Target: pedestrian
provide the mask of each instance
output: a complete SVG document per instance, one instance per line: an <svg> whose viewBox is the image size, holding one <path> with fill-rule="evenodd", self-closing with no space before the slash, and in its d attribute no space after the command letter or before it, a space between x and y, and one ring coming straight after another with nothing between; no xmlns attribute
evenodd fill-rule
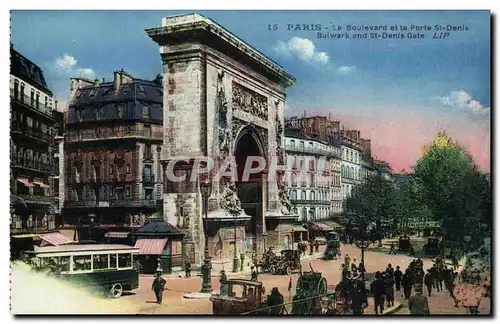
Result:
<svg viewBox="0 0 500 324"><path fill-rule="evenodd" d="M359 273L362 275L366 272L366 270L364 266L363 262L360 262L358 268Z"/></svg>
<svg viewBox="0 0 500 324"><path fill-rule="evenodd" d="M416 284L418 285L415 285L415 295L411 296L409 300L408 305L410 312L411 315L430 315L429 307L427 297L423 295L422 294L422 287L420 284Z"/></svg>
<svg viewBox="0 0 500 324"><path fill-rule="evenodd" d="M352 286L349 293L350 294L351 308L353 315L362 315L363 309L362 304L363 306L363 298L362 293L359 288L359 286L356 281L356 284L352 285Z"/></svg>
<svg viewBox="0 0 500 324"><path fill-rule="evenodd" d="M413 279L410 273L410 269L406 269L405 273L402 277L402 283L404 294L404 299L407 300L410 298L412 287L414 283L413 284Z"/></svg>
<svg viewBox="0 0 500 324"><path fill-rule="evenodd" d="M424 277L424 282L427 288L429 298L430 296L431 298L432 287L433 281L433 277L430 269L428 269L427 272Z"/></svg>
<svg viewBox="0 0 500 324"><path fill-rule="evenodd" d="M358 270L356 263L356 259L354 258L352 263L351 266L351 271L353 274L353 275L357 274Z"/></svg>
<svg viewBox="0 0 500 324"><path fill-rule="evenodd" d="M385 272L390 274L392 277L394 274L394 269L392 268L392 264L388 264L388 265Z"/></svg>
<svg viewBox="0 0 500 324"><path fill-rule="evenodd" d="M185 262L185 274L186 278L190 278L191 276L191 263L189 262Z"/></svg>
<svg viewBox="0 0 500 324"><path fill-rule="evenodd" d="M384 279L385 294L385 298L387 302L387 307L391 307L394 306L394 286L395 282L391 274L390 273L386 273L386 275Z"/></svg>
<svg viewBox="0 0 500 324"><path fill-rule="evenodd" d="M423 285L423 281L425 273L424 274L423 268L422 268L419 266L415 269L414 282L415 280L414 284L418 284Z"/></svg>
<svg viewBox="0 0 500 324"><path fill-rule="evenodd" d="M390 254L396 255L395 245L394 242L392 242L390 248L389 255L392 255Z"/></svg>
<svg viewBox="0 0 500 324"><path fill-rule="evenodd" d="M374 303L375 313L379 315L379 310L382 315L384 308L384 282L382 278L382 275L380 271L377 271L375 275L375 279L371 284L370 288L374 299Z"/></svg>
<svg viewBox="0 0 500 324"><path fill-rule="evenodd" d="M350 258L348 254L347 253L344 259L344 263L347 268L350 269L351 258Z"/></svg>
<svg viewBox="0 0 500 324"><path fill-rule="evenodd" d="M283 310L284 298L277 287L273 287L271 293L267 298L267 306L272 307L269 311L269 315L281 315L281 314Z"/></svg>
<svg viewBox="0 0 500 324"><path fill-rule="evenodd" d="M403 274L401 271L399 266L397 266L395 271L394 274L395 283L396 287L396 291L400 291L401 283L401 281Z"/></svg>
<svg viewBox="0 0 500 324"><path fill-rule="evenodd" d="M152 286L152 290L154 291L156 298L158 304L161 305L162 303L162 297L164 289L165 283L166 285L166 280L161 277L162 273L161 271L157 271L156 274L155 278L153 281Z"/></svg>
<svg viewBox="0 0 500 324"><path fill-rule="evenodd" d="M227 277L224 270L221 270L220 275L220 280L219 278L220 286L220 295L223 296L227 296L228 293L227 288Z"/></svg>
<svg viewBox="0 0 500 324"><path fill-rule="evenodd" d="M251 280L253 281L257 281L258 279L258 275L256 270L254 266L251 266Z"/></svg>
<svg viewBox="0 0 500 324"><path fill-rule="evenodd" d="M413 245L410 244L409 248L410 254L410 256L415 257L415 251Z"/></svg>
<svg viewBox="0 0 500 324"><path fill-rule="evenodd" d="M440 291L438 289L438 273L436 264L434 263L432 267L431 266L430 271L433 281L432 286L436 291ZM424 280L425 282L425 277Z"/></svg>

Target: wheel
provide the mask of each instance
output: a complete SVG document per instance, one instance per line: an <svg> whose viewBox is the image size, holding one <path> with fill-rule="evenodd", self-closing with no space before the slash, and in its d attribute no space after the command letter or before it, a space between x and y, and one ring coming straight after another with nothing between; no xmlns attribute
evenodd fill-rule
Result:
<svg viewBox="0 0 500 324"><path fill-rule="evenodd" d="M115 283L110 290L109 295L113 298L117 298L121 297L121 296L123 292L123 288L121 284L119 283Z"/></svg>
<svg viewBox="0 0 500 324"><path fill-rule="evenodd" d="M321 278L319 282L318 283L317 289L318 295L323 295L327 294L327 282L325 278Z"/></svg>
<svg viewBox="0 0 500 324"><path fill-rule="evenodd" d="M287 275L291 275L292 274L292 270L290 266L287 266L286 269L286 273Z"/></svg>

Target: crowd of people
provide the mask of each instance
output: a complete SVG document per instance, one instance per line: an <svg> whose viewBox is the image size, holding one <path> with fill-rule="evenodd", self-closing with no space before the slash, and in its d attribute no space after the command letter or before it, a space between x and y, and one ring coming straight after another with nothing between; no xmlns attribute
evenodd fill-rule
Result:
<svg viewBox="0 0 500 324"><path fill-rule="evenodd" d="M458 302L453 295L453 292L458 279L458 275L455 263L452 268L447 267L445 263L438 257L432 267L424 271L423 261L420 258L414 259L404 271L398 266L394 269L390 263L384 271L376 271L375 278L370 285L369 292L373 297L375 314L382 314L385 308L394 306L395 294L402 291L405 300L408 300L408 304L411 314L422 315L430 314L427 298L424 294L423 286L425 286L428 297L432 296L432 291L446 291L450 296L454 298L455 306L458 307ZM363 263L356 264L356 259L352 260L347 254L341 267L342 273L342 277L337 289L341 299L353 314L362 314L364 310L368 307L368 293L364 280L364 274L366 270Z"/></svg>

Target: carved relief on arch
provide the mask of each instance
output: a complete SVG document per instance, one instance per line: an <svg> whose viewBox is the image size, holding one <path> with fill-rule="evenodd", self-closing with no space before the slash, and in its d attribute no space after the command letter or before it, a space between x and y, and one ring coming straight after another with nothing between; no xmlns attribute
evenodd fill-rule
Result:
<svg viewBox="0 0 500 324"><path fill-rule="evenodd" d="M250 122L250 123L242 120L238 118L233 118L232 136L233 148L233 152L235 151L237 143L238 138L244 129L246 128L246 131L253 134L257 137L257 145L261 148L263 156L266 157L268 156L268 133L267 129L258 126Z"/></svg>

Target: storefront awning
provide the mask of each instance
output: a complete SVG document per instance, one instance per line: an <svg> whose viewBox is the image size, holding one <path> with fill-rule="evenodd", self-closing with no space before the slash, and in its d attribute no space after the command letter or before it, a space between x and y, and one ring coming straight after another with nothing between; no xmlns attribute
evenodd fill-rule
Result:
<svg viewBox="0 0 500 324"><path fill-rule="evenodd" d="M135 244L135 248L140 248L140 254L143 255L159 255L163 254L163 252L165 245L168 241L168 238L164 238L162 239L138 239Z"/></svg>
<svg viewBox="0 0 500 324"><path fill-rule="evenodd" d="M46 184L45 185L42 181L36 180L35 181L34 179L33 184L37 185L42 188L50 188L50 186Z"/></svg>
<svg viewBox="0 0 500 324"><path fill-rule="evenodd" d="M20 238L18 239L25 238L31 238L38 237L41 235L39 234L21 234L17 235L13 235L12 238Z"/></svg>
<svg viewBox="0 0 500 324"><path fill-rule="evenodd" d="M292 231L295 232L307 232L307 230L301 226L299 225L283 224L279 224L276 230L283 233L291 233Z"/></svg>
<svg viewBox="0 0 500 324"><path fill-rule="evenodd" d="M56 246L72 243L74 242L62 234L58 232L53 232L55 233L48 233L41 236L42 240L43 240L50 244Z"/></svg>
<svg viewBox="0 0 500 324"><path fill-rule="evenodd" d="M107 238L127 238L129 236L130 232L107 232L104 236Z"/></svg>
<svg viewBox="0 0 500 324"><path fill-rule="evenodd" d="M28 179L26 178L19 178L16 180L20 182L27 187L34 187L34 184L30 183Z"/></svg>
<svg viewBox="0 0 500 324"><path fill-rule="evenodd" d="M331 226L327 224L320 222L313 222L314 226L319 230L328 232L329 231L334 231L334 228Z"/></svg>

